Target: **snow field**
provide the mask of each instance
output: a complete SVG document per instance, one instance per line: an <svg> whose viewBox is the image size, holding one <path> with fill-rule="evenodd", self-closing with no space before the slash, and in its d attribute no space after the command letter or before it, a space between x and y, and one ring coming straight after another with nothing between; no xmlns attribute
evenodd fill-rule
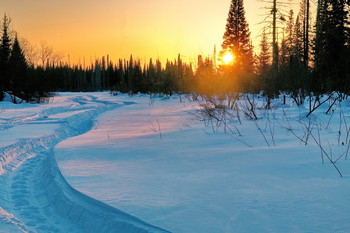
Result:
<svg viewBox="0 0 350 233"><path fill-rule="evenodd" d="M57 166L53 151L54 146L59 142L67 138L86 132L92 127L95 116L104 111L118 107L118 103L111 103L106 100L99 101L99 97L109 95L105 93L83 97L77 93L67 94L55 98L55 102L47 105L38 105L34 107L28 105L16 106L9 104L4 104L4 110L1 114L1 135L3 140L1 145L0 176L0 183L2 188L0 192L0 223L1 231L8 232L112 232L118 229L123 232L166 232L160 228L154 227L99 201L93 199L73 189L62 176Z"/></svg>
<svg viewBox="0 0 350 233"><path fill-rule="evenodd" d="M289 98L287 105L281 105L281 100L275 100L270 110L263 109L263 99L256 99L256 113L260 119L255 121L244 116L244 102L240 102L241 125L236 117L229 118L224 124L198 114L198 103L189 101L183 96L174 96L168 99L157 96L151 99L146 95L129 96L125 95L112 96L107 93L61 93L49 103L37 105L0 103L0 232L168 232L268 232L350 232L350 221L349 164L347 158L350 120L349 102L345 101L335 106L329 115L324 114L330 103L323 105L313 113L311 118L305 118L308 111L308 103L298 108ZM342 179L327 157L332 160L342 173Z"/></svg>
<svg viewBox="0 0 350 233"><path fill-rule="evenodd" d="M340 128L340 118L349 119L350 113L346 103L337 107L334 115L324 115L327 105L314 112L310 126L306 118L308 103L301 107L297 107L290 101L288 105L282 106L278 100L272 104L281 106L270 110L256 109L260 119L256 122L241 115L242 125L235 119L228 123L233 133L223 127L216 128L216 122L206 121L206 125L200 121L196 112L198 105L192 102L181 102L177 96L169 99L156 98L151 100L146 96L127 97L123 94L112 98L120 103L133 102L99 115L93 129L82 135L70 138L58 144L55 149L55 155L63 175L74 188L90 196L160 227L173 232L301 232L350 232L350 223L349 163L343 155L336 163L343 175L342 179L324 155L324 164L322 164L320 149L310 135L306 147L295 135L300 136L304 141L307 127L312 126L312 134L318 138L318 131L326 152L334 158L340 157L347 147L338 143L338 130L342 127L340 141L346 141L345 119ZM338 112L341 107L344 117ZM238 129L241 135L237 133L234 127Z"/></svg>

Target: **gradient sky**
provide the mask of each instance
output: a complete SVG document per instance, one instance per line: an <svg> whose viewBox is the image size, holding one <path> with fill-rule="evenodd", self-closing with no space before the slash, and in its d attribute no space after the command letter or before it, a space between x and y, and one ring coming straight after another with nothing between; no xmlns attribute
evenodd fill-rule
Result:
<svg viewBox="0 0 350 233"><path fill-rule="evenodd" d="M45 41L56 49L66 55L70 55L71 61L76 62L84 57L88 60L108 54L113 61L119 58L127 58L132 54L143 61L151 57L163 59L169 58L174 59L179 52L187 61L195 61L197 54L209 55L213 53L214 44L220 49L230 3L230 0L121 0L0 0L1 6L0 12L7 13L12 19L12 26L20 35L35 44ZM265 12L260 9L262 2L257 0L244 0L246 15L252 34L253 44L258 45L257 33L261 16Z"/></svg>

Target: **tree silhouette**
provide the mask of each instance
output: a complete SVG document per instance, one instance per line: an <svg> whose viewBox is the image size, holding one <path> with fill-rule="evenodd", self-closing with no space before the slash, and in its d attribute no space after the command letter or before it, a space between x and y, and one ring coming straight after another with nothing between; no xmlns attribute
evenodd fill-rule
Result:
<svg viewBox="0 0 350 233"><path fill-rule="evenodd" d="M349 83L346 81L346 77L348 50L346 40L347 33L346 20L348 12L348 8L343 0L320 0L317 13L316 30L316 35L314 51L315 57L315 69L316 71L323 81L321 85L333 89L342 90L349 87Z"/></svg>
<svg viewBox="0 0 350 233"><path fill-rule="evenodd" d="M264 75L267 74L270 69L271 59L269 44L267 40L267 37L265 29L264 29L261 37L260 48L260 53L258 57L258 72L260 75Z"/></svg>
<svg viewBox="0 0 350 233"><path fill-rule="evenodd" d="M11 20L7 17L6 13L3 18L2 33L2 35L0 43L0 92L5 90L10 87L9 86L9 80L8 75L9 77L8 67L11 50L11 40L9 36L9 27ZM3 95L1 93L0 95L0 99L2 99Z"/></svg>
<svg viewBox="0 0 350 233"><path fill-rule="evenodd" d="M13 94L20 96L22 94L30 90L24 90L25 86L26 87L25 83L26 79L26 73L28 66L23 52L18 41L17 35L16 34L13 44L10 57L9 60L9 71L10 85L9 87L11 91L12 89Z"/></svg>
<svg viewBox="0 0 350 233"><path fill-rule="evenodd" d="M223 50L221 54L229 51L233 53L235 58L235 66L242 70L252 70L254 62L253 57L252 46L250 40L250 36L249 27L245 17L245 12L243 4L243 0L232 0L231 3L228 15L225 34L224 32L222 47Z"/></svg>

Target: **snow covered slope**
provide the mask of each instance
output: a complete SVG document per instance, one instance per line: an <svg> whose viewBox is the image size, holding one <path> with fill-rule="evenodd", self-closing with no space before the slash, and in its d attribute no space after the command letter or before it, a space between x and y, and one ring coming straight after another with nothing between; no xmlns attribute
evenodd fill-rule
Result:
<svg viewBox="0 0 350 233"><path fill-rule="evenodd" d="M62 176L55 159L53 152L55 145L65 139L87 132L93 125L95 117L102 112L116 108L120 106L116 101L108 102L108 93L103 93L87 95L76 93L66 93L56 97L52 103L43 105L32 105L26 104L16 105L6 102L0 103L0 193L0 232L143 232L166 232L166 231L146 223L115 208L87 196L71 187Z"/></svg>

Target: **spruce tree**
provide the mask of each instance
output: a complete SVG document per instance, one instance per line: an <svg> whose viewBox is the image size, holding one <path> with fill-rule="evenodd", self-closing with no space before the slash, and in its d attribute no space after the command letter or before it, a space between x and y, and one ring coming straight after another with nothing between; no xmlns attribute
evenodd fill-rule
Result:
<svg viewBox="0 0 350 233"><path fill-rule="evenodd" d="M6 13L3 18L2 32L0 44L0 95L0 99L2 99L2 94L1 92L9 88L9 74L8 69L9 61L11 50L11 40L9 34L9 30L10 20L7 16Z"/></svg>
<svg viewBox="0 0 350 233"><path fill-rule="evenodd" d="M15 95L19 95L24 94L24 93L29 90L23 90L26 86L25 82L25 78L28 66L23 52L18 40L17 36L16 34L13 44L10 57L9 60L9 72L10 84L9 88Z"/></svg>
<svg viewBox="0 0 350 233"><path fill-rule="evenodd" d="M286 36L285 40L286 52L286 62L290 65L292 62L293 64L293 50L294 44L293 42L295 34L294 31L294 14L293 10L290 10L287 25L285 30Z"/></svg>
<svg viewBox="0 0 350 233"><path fill-rule="evenodd" d="M280 72L284 68L288 67L289 63L289 57L288 50L287 37L286 37L284 32L283 31L283 35L279 51L279 61L278 66L280 70Z"/></svg>
<svg viewBox="0 0 350 233"><path fill-rule="evenodd" d="M303 43L303 36L304 38L303 32L303 28L302 23L300 19L300 14L298 14L294 28L295 35L294 40L293 59L294 66L295 65L300 67L304 62L303 61L304 48Z"/></svg>
<svg viewBox="0 0 350 233"><path fill-rule="evenodd" d="M350 86L346 79L347 71L347 53L346 55L347 47L346 39L347 35L346 18L348 11L344 0L320 0L319 2L316 20L316 35L314 51L315 57L315 69L321 82L320 85L324 87L331 88L334 90L346 91Z"/></svg>
<svg viewBox="0 0 350 233"><path fill-rule="evenodd" d="M228 51L233 52L235 59L235 65L240 69L246 71L252 70L254 64L252 46L250 42L250 36L249 27L245 17L245 12L243 4L243 0L232 0L231 3L228 15L225 34L224 32L222 47L223 52Z"/></svg>
<svg viewBox="0 0 350 233"><path fill-rule="evenodd" d="M268 44L267 37L265 29L264 30L261 37L260 48L260 53L258 57L258 71L260 75L267 75L270 69L271 60L270 49Z"/></svg>

